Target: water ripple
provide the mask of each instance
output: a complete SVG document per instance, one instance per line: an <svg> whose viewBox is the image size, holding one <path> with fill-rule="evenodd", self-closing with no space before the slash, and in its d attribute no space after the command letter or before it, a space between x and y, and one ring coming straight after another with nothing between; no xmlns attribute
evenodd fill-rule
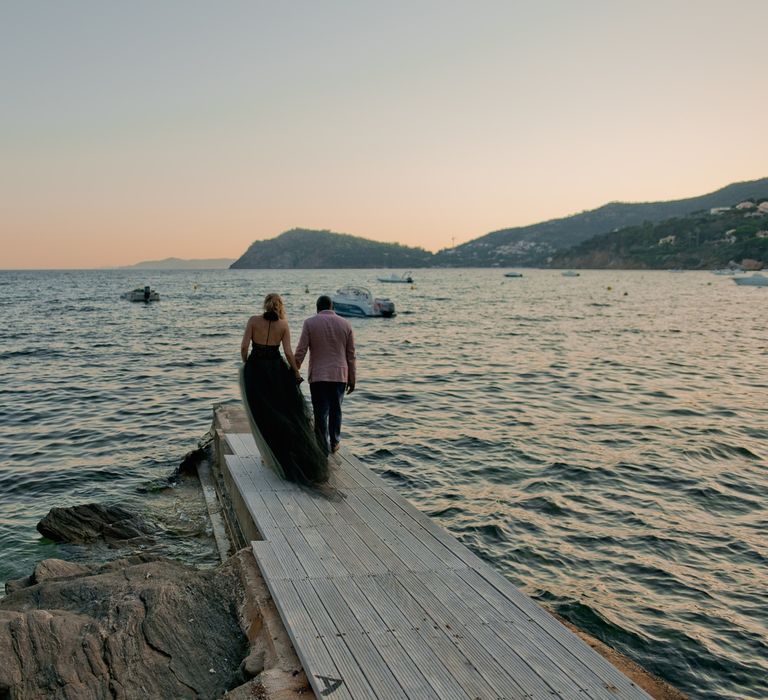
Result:
<svg viewBox="0 0 768 700"><path fill-rule="evenodd" d="M533 597L696 697L768 698L768 552L767 470L768 406L765 401L765 332L755 320L764 310L764 299L706 273L585 272L576 285L564 285L558 272L530 270L523 285L505 285L495 270L419 270L417 289L388 290L402 313L392 320L354 320L360 363L358 390L345 400L345 443L380 475ZM91 500L115 501L139 508L177 534L154 546L171 555L202 563L214 561L204 510L193 484L156 488L209 426L212 403L237 399L237 371L242 326L268 291L284 293L295 339L302 319L312 313L315 296L351 282L375 286L376 271L242 271L138 272L122 271L0 273L4 322L0 328L0 547L0 579L23 576L43 556L81 557L78 548L55 546L39 538L34 525L51 507ZM119 300L120 292L146 282L159 289L164 300L149 306ZM739 329L737 352L723 329Z"/></svg>

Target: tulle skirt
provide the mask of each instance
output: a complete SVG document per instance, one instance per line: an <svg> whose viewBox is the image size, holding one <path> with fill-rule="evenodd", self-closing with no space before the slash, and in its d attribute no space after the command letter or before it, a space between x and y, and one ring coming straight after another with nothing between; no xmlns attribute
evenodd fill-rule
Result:
<svg viewBox="0 0 768 700"><path fill-rule="evenodd" d="M265 462L288 480L308 485L320 484L328 480L328 459L318 444L311 422L309 408L290 368L281 356L277 347L254 345L247 360L241 368L240 379L242 397L255 439L261 450Z"/></svg>

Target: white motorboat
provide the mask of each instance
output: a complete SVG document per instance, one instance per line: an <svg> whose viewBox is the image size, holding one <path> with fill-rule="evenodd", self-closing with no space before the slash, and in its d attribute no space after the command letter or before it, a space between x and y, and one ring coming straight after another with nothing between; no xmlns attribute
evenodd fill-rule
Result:
<svg viewBox="0 0 768 700"><path fill-rule="evenodd" d="M752 276L734 277L733 280L737 285L746 286L768 286L768 277L760 273L754 273Z"/></svg>
<svg viewBox="0 0 768 700"><path fill-rule="evenodd" d="M731 276L735 275L737 271L733 269L727 268L718 269L712 270L713 274L721 276Z"/></svg>
<svg viewBox="0 0 768 700"><path fill-rule="evenodd" d="M393 273L388 277L378 277L378 282L387 283L414 284L413 278L410 273L403 273L402 275L398 275Z"/></svg>
<svg viewBox="0 0 768 700"><path fill-rule="evenodd" d="M369 289L360 286L348 285L337 290L336 294L332 298L334 311L341 316L354 317L392 317L396 315L394 302L386 298L375 298Z"/></svg>
<svg viewBox="0 0 768 700"><path fill-rule="evenodd" d="M566 270L568 271L564 271L560 274L564 277L579 277L581 273L571 270Z"/></svg>
<svg viewBox="0 0 768 700"><path fill-rule="evenodd" d="M504 277L514 278L518 278L523 277L523 273L515 271L512 271L505 273Z"/></svg>
<svg viewBox="0 0 768 700"><path fill-rule="evenodd" d="M147 303L160 300L160 297L157 291L153 290L148 286L142 287L144 288L139 287L131 291L122 294L121 298L134 302L143 302Z"/></svg>

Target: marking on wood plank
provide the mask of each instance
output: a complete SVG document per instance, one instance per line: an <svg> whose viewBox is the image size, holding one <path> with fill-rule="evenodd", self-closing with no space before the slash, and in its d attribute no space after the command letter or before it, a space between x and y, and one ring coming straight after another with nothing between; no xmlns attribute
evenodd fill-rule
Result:
<svg viewBox="0 0 768 700"><path fill-rule="evenodd" d="M315 677L321 680L324 685L323 690L320 691L320 695L325 696L329 696L340 687L343 683L343 679L317 675Z"/></svg>

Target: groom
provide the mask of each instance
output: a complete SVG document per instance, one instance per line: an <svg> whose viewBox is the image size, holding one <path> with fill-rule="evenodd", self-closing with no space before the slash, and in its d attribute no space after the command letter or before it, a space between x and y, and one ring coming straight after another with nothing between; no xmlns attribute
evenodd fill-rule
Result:
<svg viewBox="0 0 768 700"><path fill-rule="evenodd" d="M356 363L354 338L351 325L333 311L333 304L330 297L322 295L316 301L317 314L305 320L295 354L296 364L300 368L308 350L310 354L308 378L314 414L315 432L322 449L336 453L339 448L342 416L341 407L345 391L348 395L355 389Z"/></svg>

